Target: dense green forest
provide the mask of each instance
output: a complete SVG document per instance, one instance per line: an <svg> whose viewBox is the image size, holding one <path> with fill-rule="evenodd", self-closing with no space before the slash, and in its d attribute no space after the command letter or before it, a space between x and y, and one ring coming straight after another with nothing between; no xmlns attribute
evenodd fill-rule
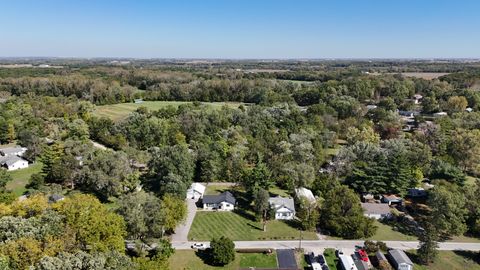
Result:
<svg viewBox="0 0 480 270"><path fill-rule="evenodd" d="M480 64L476 62L443 61L186 61L126 60L122 62L101 59L89 61L58 59L31 61L32 67L14 67L24 60L0 60L0 144L19 144L28 149L24 156L29 162L43 164L41 172L32 174L26 187L28 198L20 200L5 186L14 179L4 169L0 170L0 269L62 269L74 264L95 265L94 269L168 269L168 257L174 252L167 238L186 217L185 192L192 182L233 182L244 188L248 199L253 202L262 191L275 187L290 193L297 187L309 187L321 201L313 221L303 220L307 227L319 227L330 235L351 239L363 239L372 236L376 229L371 220L363 216L359 201L363 194L395 194L405 197L410 188L432 186L425 201L407 206L407 211L423 229L413 233L421 237L428 233L434 241L443 241L455 236L477 237L480 233L480 185L476 180L480 175ZM151 110L141 106L121 121L99 116L94 112L101 105L140 101L191 101L191 103ZM240 102L238 109L226 106L213 110L203 102ZM54 193L67 196L63 201L48 203L48 197ZM134 242L138 248L125 251L125 240ZM434 78L423 78L422 73L446 73ZM41 62L57 67L38 67ZM415 72L419 76L406 76L405 72ZM105 151L92 143L105 145ZM154 244L156 248L142 248Z"/></svg>

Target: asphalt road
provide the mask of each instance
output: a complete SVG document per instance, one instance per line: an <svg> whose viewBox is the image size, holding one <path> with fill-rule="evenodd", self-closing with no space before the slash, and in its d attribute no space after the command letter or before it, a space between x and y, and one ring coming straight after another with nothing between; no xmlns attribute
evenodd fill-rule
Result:
<svg viewBox="0 0 480 270"><path fill-rule="evenodd" d="M303 240L301 243L301 248L341 248L350 249L355 247L355 245L363 245L364 241L358 240ZM267 248L280 249L297 248L300 246L300 242L298 241L235 241L235 248ZM439 243L439 250L463 250L480 251L480 243L471 243L449 242ZM384 241L388 247L402 250L415 249L418 247L418 242L414 241ZM173 242L172 244L174 248L181 250L190 249L193 242ZM208 246L209 242L196 242L205 244Z"/></svg>

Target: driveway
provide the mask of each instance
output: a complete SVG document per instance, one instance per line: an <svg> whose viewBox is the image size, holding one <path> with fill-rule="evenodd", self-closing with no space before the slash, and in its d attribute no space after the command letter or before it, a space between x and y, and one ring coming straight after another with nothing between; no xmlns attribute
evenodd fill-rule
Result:
<svg viewBox="0 0 480 270"><path fill-rule="evenodd" d="M277 254L278 268L281 269L298 269L294 251L293 249L279 249L277 250Z"/></svg>
<svg viewBox="0 0 480 270"><path fill-rule="evenodd" d="M187 204L187 215L186 219L184 223L177 226L176 230L175 228L175 232L171 237L171 239L172 243L179 242L188 242L188 234L196 214L197 207L194 199L188 199L186 200ZM187 244L188 247L190 247L190 244Z"/></svg>

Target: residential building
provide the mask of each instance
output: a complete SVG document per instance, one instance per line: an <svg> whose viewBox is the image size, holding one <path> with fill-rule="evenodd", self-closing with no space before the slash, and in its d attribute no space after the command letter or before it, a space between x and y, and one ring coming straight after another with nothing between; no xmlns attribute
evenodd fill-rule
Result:
<svg viewBox="0 0 480 270"><path fill-rule="evenodd" d="M409 188L407 192L407 196L414 198L419 198L428 196L427 195L427 191L423 188Z"/></svg>
<svg viewBox="0 0 480 270"><path fill-rule="evenodd" d="M12 147L4 148L0 149L0 155L5 157L12 156L22 156L27 150L27 148L19 146L14 146L16 147Z"/></svg>
<svg viewBox="0 0 480 270"><path fill-rule="evenodd" d="M9 171L17 170L19 169L28 168L28 161L20 157L13 155L15 156L0 156L0 166L4 167L5 168Z"/></svg>
<svg viewBox="0 0 480 270"><path fill-rule="evenodd" d="M403 250L395 249L393 249L388 251L388 252L392 266L397 270L413 270L413 263Z"/></svg>
<svg viewBox="0 0 480 270"><path fill-rule="evenodd" d="M235 197L229 192L227 191L217 195L204 195L202 201L204 210L213 210L226 211L230 211L234 210L236 202L236 201Z"/></svg>
<svg viewBox="0 0 480 270"><path fill-rule="evenodd" d="M383 203L387 203L389 205L401 204L400 205L403 203L403 199L395 195L383 195L381 201Z"/></svg>
<svg viewBox="0 0 480 270"><path fill-rule="evenodd" d="M284 220L290 220L294 218L295 216L295 212L294 201L292 198L288 198L279 196L277 197L273 197L269 198L269 202L270 206L274 209L275 213L275 219Z"/></svg>
<svg viewBox="0 0 480 270"><path fill-rule="evenodd" d="M197 200L203 197L205 192L206 188L205 186L199 183L192 183L190 187L187 191L186 198Z"/></svg>
<svg viewBox="0 0 480 270"><path fill-rule="evenodd" d="M377 220L390 218L392 216L390 207L386 204L376 203L361 203L361 205L364 210L364 215L367 217L377 219Z"/></svg>

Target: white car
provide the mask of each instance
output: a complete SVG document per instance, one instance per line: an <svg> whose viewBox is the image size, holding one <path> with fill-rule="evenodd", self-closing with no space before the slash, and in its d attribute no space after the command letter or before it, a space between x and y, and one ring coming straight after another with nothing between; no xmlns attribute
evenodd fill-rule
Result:
<svg viewBox="0 0 480 270"><path fill-rule="evenodd" d="M194 243L191 247L192 249L205 250L207 248L205 244L201 243Z"/></svg>

